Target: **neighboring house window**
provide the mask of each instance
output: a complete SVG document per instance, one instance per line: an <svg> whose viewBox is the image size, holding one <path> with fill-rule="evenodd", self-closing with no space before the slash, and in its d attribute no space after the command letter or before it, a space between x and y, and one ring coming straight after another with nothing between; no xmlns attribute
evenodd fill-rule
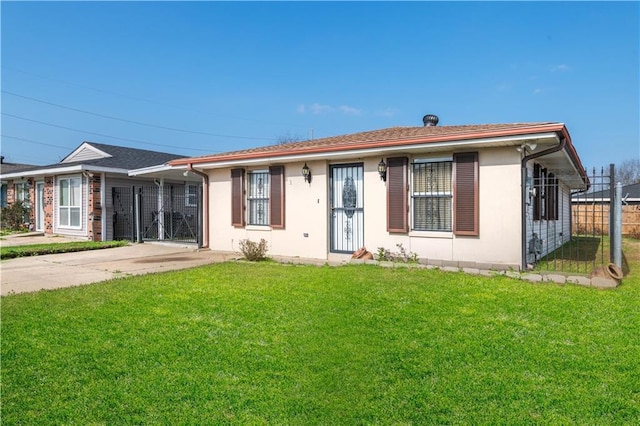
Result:
<svg viewBox="0 0 640 426"><path fill-rule="evenodd" d="M284 166L271 166L268 171L256 171L245 174L245 170L240 168L231 170L232 212L231 211L232 227L244 227L247 222L251 225L268 225L274 228L285 228L285 193ZM245 201L249 206L247 217L245 219ZM247 186L247 194L244 193Z"/></svg>
<svg viewBox="0 0 640 426"><path fill-rule="evenodd" d="M19 183L15 184L15 200L18 201L22 201L28 203L29 199L29 186L28 182L21 182L23 183Z"/></svg>
<svg viewBox="0 0 640 426"><path fill-rule="evenodd" d="M7 206L7 185L5 184L1 184L0 187L0 207L4 208L5 207Z"/></svg>
<svg viewBox="0 0 640 426"><path fill-rule="evenodd" d="M417 160L413 165L412 193L413 219L413 229L421 231L452 231L452 161L435 161Z"/></svg>
<svg viewBox="0 0 640 426"><path fill-rule="evenodd" d="M249 185L248 192L248 200L249 210L248 225L269 225L269 175L268 171L255 171L248 174Z"/></svg>
<svg viewBox="0 0 640 426"><path fill-rule="evenodd" d="M194 184L187 184L185 188L185 206L190 207L196 207L198 202L198 185Z"/></svg>
<svg viewBox="0 0 640 426"><path fill-rule="evenodd" d="M58 207L59 219L59 225L63 227L81 228L81 204L82 200L81 189L81 178L63 178L58 180L59 203Z"/></svg>

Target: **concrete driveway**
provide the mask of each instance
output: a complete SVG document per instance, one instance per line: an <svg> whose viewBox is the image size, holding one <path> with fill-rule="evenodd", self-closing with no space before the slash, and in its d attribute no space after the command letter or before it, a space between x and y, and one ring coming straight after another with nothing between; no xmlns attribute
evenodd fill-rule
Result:
<svg viewBox="0 0 640 426"><path fill-rule="evenodd" d="M55 254L5 260L0 262L1 284L0 295L38 291L45 289L54 289L98 282L118 277L168 271L189 268L232 259L239 257L234 253L220 253L207 250L198 250L191 246L168 244L144 243L114 248L71 253ZM16 242L14 238L0 241L1 245L35 244L43 241L49 243L54 242L53 237L35 236L22 237ZM55 242L64 242L69 240L56 238Z"/></svg>

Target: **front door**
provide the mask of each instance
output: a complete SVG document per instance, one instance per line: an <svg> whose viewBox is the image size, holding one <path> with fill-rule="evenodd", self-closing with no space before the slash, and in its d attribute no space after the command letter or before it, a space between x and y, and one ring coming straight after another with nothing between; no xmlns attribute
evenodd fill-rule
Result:
<svg viewBox="0 0 640 426"><path fill-rule="evenodd" d="M112 187L112 194L113 218L113 240L125 240L134 241L134 187Z"/></svg>
<svg viewBox="0 0 640 426"><path fill-rule="evenodd" d="M330 166L330 251L336 253L352 253L364 246L363 174L363 163L358 164L336 165Z"/></svg>
<svg viewBox="0 0 640 426"><path fill-rule="evenodd" d="M45 214L44 209L45 195L44 186L44 182L36 182L35 201L35 226L37 231L44 231L44 220Z"/></svg>

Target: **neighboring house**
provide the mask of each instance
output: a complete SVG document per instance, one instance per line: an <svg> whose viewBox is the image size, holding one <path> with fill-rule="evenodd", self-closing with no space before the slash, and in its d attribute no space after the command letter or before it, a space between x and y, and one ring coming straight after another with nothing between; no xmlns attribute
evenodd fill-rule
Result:
<svg viewBox="0 0 640 426"><path fill-rule="evenodd" d="M594 234L598 235L603 234L608 234L610 231L610 213L611 187L604 190L574 193L572 197L572 218L575 228L578 233ZM636 238L640 237L640 182L632 184L624 185L621 189L622 203L621 216L622 222L622 226L621 230L623 235ZM605 184L608 188L609 183Z"/></svg>
<svg viewBox="0 0 640 426"><path fill-rule="evenodd" d="M189 170L205 176L204 212L206 241L212 250L238 251L240 241L265 239L269 244L269 254L328 260L344 260L363 245L375 254L379 246L397 252L399 245L431 264L522 269L570 239L570 191L588 189L589 181L564 124L551 122L450 126L437 126L438 117L426 115L421 127L397 127L307 141L283 144L192 158L184 158L168 162L172 169Z"/></svg>
<svg viewBox="0 0 640 426"><path fill-rule="evenodd" d="M161 181L150 178L132 178L127 174L129 170L160 164L182 157L178 155L90 142L84 142L58 163L45 166L33 166L7 170L3 167L0 173L0 179L7 184L7 203L11 204L17 199L29 199L31 208L30 225L32 229L50 234L55 234L92 240L135 239L134 228L134 194L142 192L153 192L140 207L150 231L146 239L172 239L177 233L168 231L173 224L170 218L166 223L167 232L158 232L158 217L164 219L165 215L158 215L158 211L163 211L173 219L175 210L182 216L190 218L192 228L197 226L192 218L196 217L197 206L189 206L189 192L197 194L202 179L196 176L185 177L177 170L173 176L169 174ZM193 214L187 215L184 208L192 208ZM182 196L182 204L173 201ZM161 198L157 195L156 188L160 188Z"/></svg>
<svg viewBox="0 0 640 426"><path fill-rule="evenodd" d="M29 168L34 167L33 165L5 162L5 157L0 155L0 176L7 173L21 170ZM8 184L4 180L0 180L0 208L7 206ZM28 201L28 192L24 186L16 188L12 188L13 191L17 189L16 194L14 198L22 201Z"/></svg>
<svg viewBox="0 0 640 426"><path fill-rule="evenodd" d="M572 202L577 203L599 203L610 204L610 189L605 190L574 194L572 198ZM623 185L621 189L623 206L626 205L640 205L640 182L632 184Z"/></svg>

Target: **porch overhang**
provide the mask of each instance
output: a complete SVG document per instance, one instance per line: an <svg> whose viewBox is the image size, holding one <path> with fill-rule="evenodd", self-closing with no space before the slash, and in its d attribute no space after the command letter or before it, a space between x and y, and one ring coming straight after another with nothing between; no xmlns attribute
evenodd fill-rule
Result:
<svg viewBox="0 0 640 426"><path fill-rule="evenodd" d="M202 178L193 173L189 172L187 166L181 166L173 167L166 164L165 164L138 169L128 171L128 175L132 177L141 177L157 179L162 179L193 182L201 182Z"/></svg>

